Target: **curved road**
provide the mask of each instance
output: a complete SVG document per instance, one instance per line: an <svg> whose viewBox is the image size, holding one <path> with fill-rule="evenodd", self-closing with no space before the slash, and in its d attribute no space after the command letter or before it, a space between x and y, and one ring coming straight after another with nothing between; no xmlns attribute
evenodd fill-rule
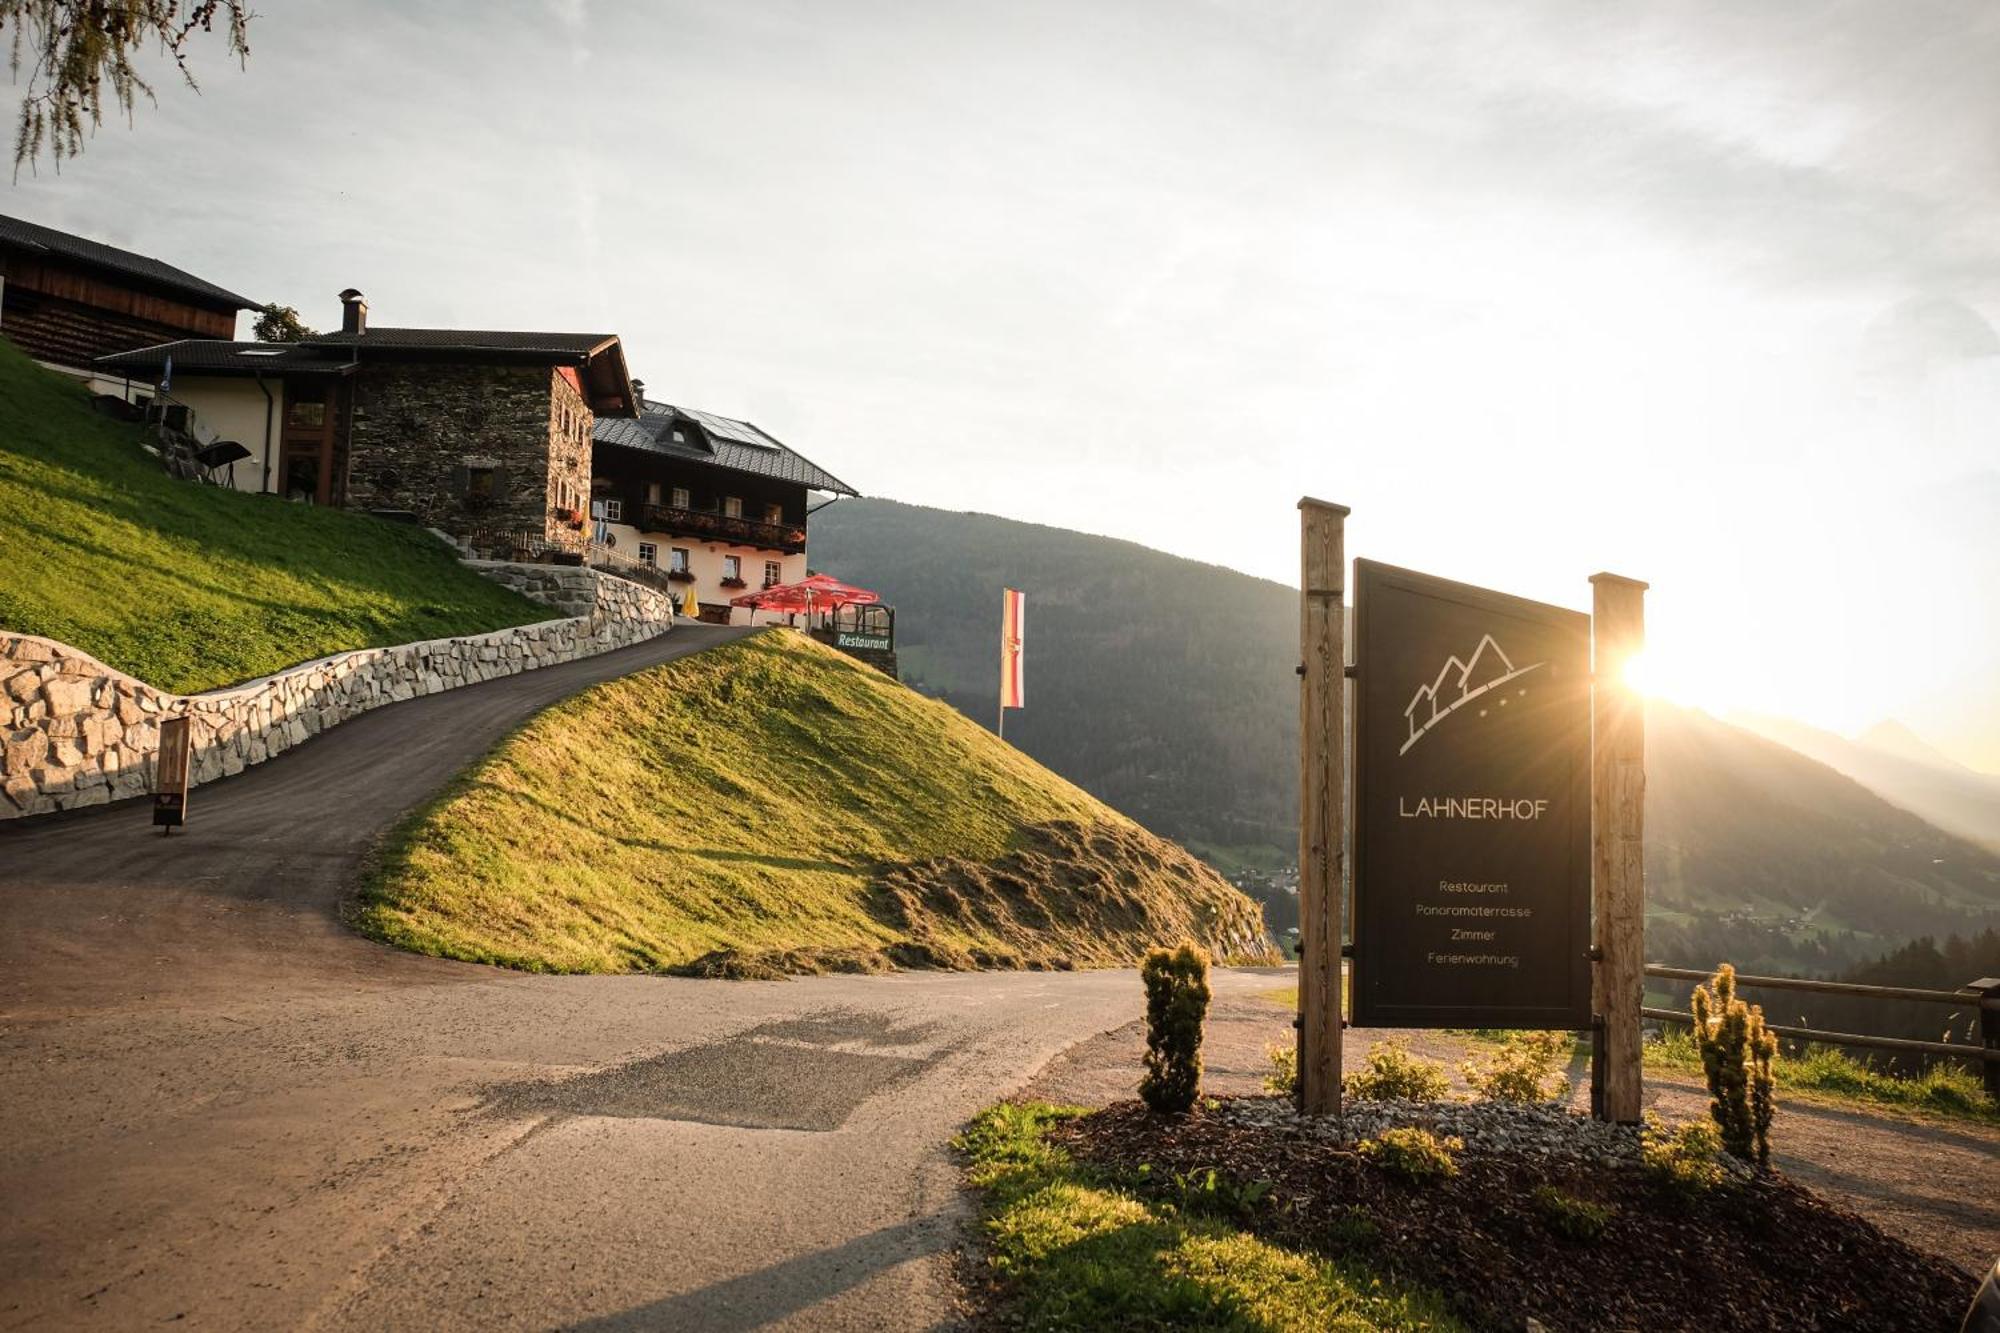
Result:
<svg viewBox="0 0 2000 1333"><path fill-rule="evenodd" d="M944 1145L955 1126L1076 1040L1129 1022L1140 1003L1131 974L920 974L748 984L642 977L538 977L396 953L344 931L337 912L374 837L535 710L580 688L737 636L684 626L661 640L580 662L392 706L355 720L267 764L193 792L188 830L163 839L133 803L0 831L0 1311L0 1327L129 1327L173 1321L215 1328L937 1328L953 1321L950 1257L964 1209ZM1223 990L1271 983L1222 975Z"/></svg>

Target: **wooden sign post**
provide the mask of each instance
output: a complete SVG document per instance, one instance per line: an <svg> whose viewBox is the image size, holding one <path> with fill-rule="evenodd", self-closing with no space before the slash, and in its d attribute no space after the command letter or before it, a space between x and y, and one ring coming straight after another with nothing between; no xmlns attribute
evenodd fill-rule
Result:
<svg viewBox="0 0 2000 1333"><path fill-rule="evenodd" d="M1624 678L1628 662L1644 648L1644 595L1646 583L1602 572L1593 577L1593 634L1592 891L1597 953L1593 991L1602 1078L1593 1080L1592 1113L1601 1119L1628 1124L1640 1121L1642 1105L1641 1059L1643 986L1645 733L1644 704Z"/></svg>
<svg viewBox="0 0 2000 1333"><path fill-rule="evenodd" d="M163 717L159 729L159 746L155 766L153 824L162 828L163 836L169 835L173 827L184 825L191 774L191 719L185 715Z"/></svg>
<svg viewBox="0 0 2000 1333"><path fill-rule="evenodd" d="M1344 521L1348 508L1309 498L1299 501L1302 518L1301 621L1301 763L1299 1001L1300 1040L1298 1079L1301 1110L1308 1115L1339 1114L1341 1089L1343 896L1345 828L1345 586Z"/></svg>
<svg viewBox="0 0 2000 1333"><path fill-rule="evenodd" d="M1628 1124L1640 1120L1643 969L1644 708L1624 674L1643 644L1643 582L1604 573L1593 577L1593 615L1366 561L1357 562L1353 726L1347 725L1344 506L1302 499L1298 1093L1304 1114L1340 1114L1343 1013L1366 1026L1594 1030L1592 1107L1598 1117ZM1343 941L1350 873L1354 937L1351 997L1343 995ZM1348 787L1351 761L1353 799L1350 861Z"/></svg>

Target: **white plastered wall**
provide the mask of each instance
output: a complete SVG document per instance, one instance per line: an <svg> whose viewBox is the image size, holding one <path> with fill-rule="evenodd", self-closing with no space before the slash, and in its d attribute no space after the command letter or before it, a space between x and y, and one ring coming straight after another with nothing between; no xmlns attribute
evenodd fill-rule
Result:
<svg viewBox="0 0 2000 1333"><path fill-rule="evenodd" d="M220 440L235 440L249 450L251 456L232 465L236 490L265 491L265 452L267 399L255 378L177 374L169 391L173 399L188 406L195 416L195 435L205 444ZM268 391L271 488L279 484L281 465L281 437L285 406L284 382L274 377L261 382ZM99 376L86 381L93 391L115 395L133 402L152 398L157 386L151 382Z"/></svg>
<svg viewBox="0 0 2000 1333"><path fill-rule="evenodd" d="M607 523L608 533L616 539L612 547L620 554L640 559L640 543L649 543L657 547L656 562L663 571L671 566L671 548L680 547L689 550L689 566L695 577L693 586L697 600L706 605L727 605L733 598L763 587L767 560L779 563L778 583L792 583L807 577L808 561L805 552L781 555L770 550L659 533L644 533L627 523ZM745 588L724 588L723 583L726 556L739 556ZM731 623L748 624L752 615L738 608L732 612ZM779 618L768 613L757 616L759 623L775 623Z"/></svg>

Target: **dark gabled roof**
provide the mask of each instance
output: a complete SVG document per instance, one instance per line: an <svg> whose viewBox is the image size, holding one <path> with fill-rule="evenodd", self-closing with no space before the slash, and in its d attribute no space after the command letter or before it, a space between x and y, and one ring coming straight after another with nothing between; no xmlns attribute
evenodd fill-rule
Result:
<svg viewBox="0 0 2000 1333"><path fill-rule="evenodd" d="M10 216L0 215L0 247L50 256L116 274L210 304L226 304L233 309L255 309L258 304L158 260Z"/></svg>
<svg viewBox="0 0 2000 1333"><path fill-rule="evenodd" d="M802 485L808 489L857 497L860 493L750 423L645 399L638 419L598 418L593 435L597 443L640 450ZM699 429L685 432L690 438L682 443L671 436L674 424L691 422Z"/></svg>
<svg viewBox="0 0 2000 1333"><path fill-rule="evenodd" d="M337 373L354 368L351 356L326 354L304 344L203 340L179 340L97 358L96 365L112 373L158 373L171 356L176 371L193 371L208 374L262 374Z"/></svg>
<svg viewBox="0 0 2000 1333"><path fill-rule="evenodd" d="M584 398L599 416L629 416L637 403L619 336L613 334L370 326L362 333L335 332L315 335L305 343L320 353L404 361L464 361L493 364L559 364L582 367Z"/></svg>
<svg viewBox="0 0 2000 1333"><path fill-rule="evenodd" d="M337 347L360 346L363 350L446 352L500 352L524 354L545 354L561 358L586 357L616 340L616 335L605 333L576 333L373 327L360 334L340 332L320 334L306 340L310 344Z"/></svg>

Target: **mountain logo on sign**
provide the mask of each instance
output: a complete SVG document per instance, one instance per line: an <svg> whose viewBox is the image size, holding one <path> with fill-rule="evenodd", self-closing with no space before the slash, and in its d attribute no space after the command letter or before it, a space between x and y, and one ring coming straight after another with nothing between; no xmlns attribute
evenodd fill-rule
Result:
<svg viewBox="0 0 2000 1333"><path fill-rule="evenodd" d="M1490 634L1484 635L1471 657L1463 662L1455 655L1449 657L1431 684L1418 687L1405 711L1410 733L1397 753L1406 754L1425 734L1450 714L1548 663L1540 662L1517 668Z"/></svg>

